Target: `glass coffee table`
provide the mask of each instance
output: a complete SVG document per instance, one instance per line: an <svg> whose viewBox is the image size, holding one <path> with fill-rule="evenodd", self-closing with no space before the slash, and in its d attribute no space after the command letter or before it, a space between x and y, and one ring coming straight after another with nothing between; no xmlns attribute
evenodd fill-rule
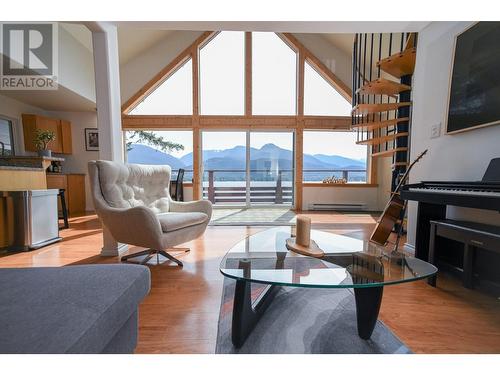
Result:
<svg viewBox="0 0 500 375"><path fill-rule="evenodd" d="M366 339L370 338L376 323L381 303L384 286L415 281L433 276L437 271L436 267L422 260L400 253L392 253L384 248L362 240L317 230L311 230L311 237L325 253L324 257L316 258L300 255L290 251L285 247L285 240L293 235L294 227L274 227L249 236L232 247L225 256L220 265L220 271L226 277L236 280L232 324L232 339L234 347L241 347L274 297L280 286L319 288L353 288L355 297L358 333L361 338ZM251 283L267 284L265 289L256 300L252 301L251 294Z"/></svg>

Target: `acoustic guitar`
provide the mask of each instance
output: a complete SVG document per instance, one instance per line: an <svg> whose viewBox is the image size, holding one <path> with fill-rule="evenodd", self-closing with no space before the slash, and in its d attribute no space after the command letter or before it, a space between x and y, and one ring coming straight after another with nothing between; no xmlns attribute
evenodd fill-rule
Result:
<svg viewBox="0 0 500 375"><path fill-rule="evenodd" d="M391 193L391 196L382 213L371 235L370 240L372 242L380 245L385 246L390 235L394 227L398 221L402 221L406 206L406 202L400 198L399 191L407 178L412 167L427 153L427 148L412 162L400 180L394 192ZM400 232L398 235L398 243L399 241Z"/></svg>

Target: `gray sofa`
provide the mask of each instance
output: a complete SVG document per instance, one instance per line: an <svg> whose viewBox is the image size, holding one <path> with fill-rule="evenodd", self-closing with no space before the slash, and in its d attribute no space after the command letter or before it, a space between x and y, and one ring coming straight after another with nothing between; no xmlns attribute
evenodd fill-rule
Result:
<svg viewBox="0 0 500 375"><path fill-rule="evenodd" d="M116 264L114 265L90 265L49 268L16 268L0 269L0 349L1 353L133 353L137 342L137 333L138 305L150 290L150 272L146 266Z"/></svg>

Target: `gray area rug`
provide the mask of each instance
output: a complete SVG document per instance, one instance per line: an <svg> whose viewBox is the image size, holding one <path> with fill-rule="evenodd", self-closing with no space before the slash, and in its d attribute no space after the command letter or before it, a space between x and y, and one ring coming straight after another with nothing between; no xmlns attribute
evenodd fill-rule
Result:
<svg viewBox="0 0 500 375"><path fill-rule="evenodd" d="M354 296L352 290L346 289L321 289L282 287L240 350L234 348L231 341L231 326L235 281L225 277L218 329L216 347L216 353L224 354L231 353L278 354L319 354L323 353L364 354L407 354L412 353L384 324L378 321L370 340L362 340L357 333L357 328ZM254 284L252 293L256 297L262 289L262 285Z"/></svg>

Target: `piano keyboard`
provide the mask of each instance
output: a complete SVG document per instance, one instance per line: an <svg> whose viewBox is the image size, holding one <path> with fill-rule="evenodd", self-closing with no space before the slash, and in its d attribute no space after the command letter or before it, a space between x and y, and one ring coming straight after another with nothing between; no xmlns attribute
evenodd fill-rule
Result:
<svg viewBox="0 0 500 375"><path fill-rule="evenodd" d="M455 195L476 196L483 196L500 197L500 192L489 191L475 190L450 189L440 188L410 188L407 190L411 192L430 193L451 194Z"/></svg>

